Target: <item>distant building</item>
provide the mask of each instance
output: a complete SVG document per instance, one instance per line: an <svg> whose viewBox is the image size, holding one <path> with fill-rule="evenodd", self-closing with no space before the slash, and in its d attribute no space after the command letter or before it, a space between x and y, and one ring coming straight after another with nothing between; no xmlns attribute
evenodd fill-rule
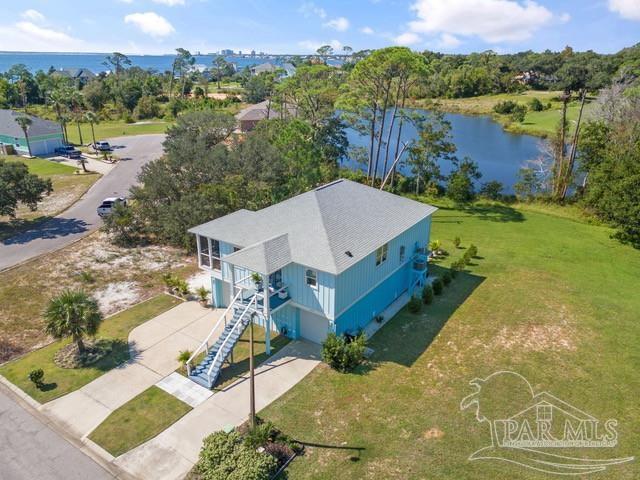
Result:
<svg viewBox="0 0 640 480"><path fill-rule="evenodd" d="M277 66L269 62L261 64L251 67L250 70L252 75L258 75L264 73L273 73L277 70Z"/></svg>
<svg viewBox="0 0 640 480"><path fill-rule="evenodd" d="M251 52L251 56L254 57L255 57L256 53L255 50L252 50Z"/></svg>
<svg viewBox="0 0 640 480"><path fill-rule="evenodd" d="M32 155L46 155L53 154L55 149L64 145L62 129L58 123L40 118L32 115L27 115L23 113L5 109L0 109L0 145L5 146L12 146L16 153L21 154L28 154L27 142L23 130L16 121L17 117L27 116L33 121L27 132Z"/></svg>
<svg viewBox="0 0 640 480"><path fill-rule="evenodd" d="M285 77L290 77L294 76L296 72L296 68L293 64L289 63L284 63L281 68L285 71Z"/></svg>
<svg viewBox="0 0 640 480"><path fill-rule="evenodd" d="M87 83L96 76L91 70L84 68L63 68L65 69L56 70L55 74L59 76L69 78L78 83L83 85Z"/></svg>
<svg viewBox="0 0 640 480"><path fill-rule="evenodd" d="M244 110L238 117L239 124L241 132L245 133L253 130L260 121L266 119L275 119L282 117L283 113L274 109L273 103L269 109L268 101L264 101L251 106ZM292 106L288 106L287 111L283 116L296 116L296 109Z"/></svg>
<svg viewBox="0 0 640 480"><path fill-rule="evenodd" d="M220 54L224 56L229 56L234 55L234 51L230 49L224 49L220 51Z"/></svg>

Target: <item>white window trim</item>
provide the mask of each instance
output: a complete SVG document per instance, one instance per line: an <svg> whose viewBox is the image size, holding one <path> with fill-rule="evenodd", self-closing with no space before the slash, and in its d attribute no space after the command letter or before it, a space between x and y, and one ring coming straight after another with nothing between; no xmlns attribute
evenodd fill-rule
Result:
<svg viewBox="0 0 640 480"><path fill-rule="evenodd" d="M377 248L375 253L376 255L375 262L376 260L376 267L378 267L382 265L387 261L388 257L388 242L383 245L382 246ZM380 261L378 261L378 254L380 251Z"/></svg>
<svg viewBox="0 0 640 480"><path fill-rule="evenodd" d="M318 271L314 269L310 268L305 268L305 283L307 286L316 290L318 289ZM314 276L313 277L314 281L313 285L309 283L309 277L307 272L313 272Z"/></svg>

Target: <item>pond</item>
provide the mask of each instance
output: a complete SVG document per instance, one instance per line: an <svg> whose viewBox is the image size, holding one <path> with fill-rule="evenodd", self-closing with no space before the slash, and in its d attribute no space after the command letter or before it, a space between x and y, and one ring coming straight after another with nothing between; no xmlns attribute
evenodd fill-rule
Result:
<svg viewBox="0 0 640 480"><path fill-rule="evenodd" d="M444 116L452 125L452 139L457 147L457 156L462 159L466 156L478 163L482 176L478 183L496 180L505 185L504 193L513 193L513 186L517 179L517 172L527 160L532 160L538 156L538 145L541 139L528 135L511 134L503 130L502 126L487 116L474 116L459 114L448 113ZM356 130L348 129L347 134L351 146L368 146L368 137L360 135ZM418 134L412 124L405 123L403 127L402 138L405 142L410 140ZM360 168L366 170L366 165L360 164L352 160L346 159L342 165L352 168ZM452 166L450 162L441 161L440 165L441 171L444 175L450 173ZM400 173L411 174L409 167L403 165L399 168ZM383 167L379 165L379 172Z"/></svg>

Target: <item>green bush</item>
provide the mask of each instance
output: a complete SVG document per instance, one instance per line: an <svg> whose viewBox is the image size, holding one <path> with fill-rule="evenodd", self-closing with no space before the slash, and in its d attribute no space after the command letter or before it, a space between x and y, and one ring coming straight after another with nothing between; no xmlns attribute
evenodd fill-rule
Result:
<svg viewBox="0 0 640 480"><path fill-rule="evenodd" d="M44 382L44 373L43 369L35 369L30 372L28 376L30 381L34 383L37 388L41 388Z"/></svg>
<svg viewBox="0 0 640 480"><path fill-rule="evenodd" d="M322 357L323 361L336 370L343 373L351 371L363 361L366 342L364 334L360 334L350 342L343 336L338 336L334 333L330 333L322 344Z"/></svg>
<svg viewBox="0 0 640 480"><path fill-rule="evenodd" d="M518 106L516 102L509 100L499 102L494 105L493 109L496 113L503 114L509 114L513 113Z"/></svg>
<svg viewBox="0 0 640 480"><path fill-rule="evenodd" d="M530 109L533 111L542 111L544 110L544 106L542 102L537 98L533 98L529 103Z"/></svg>
<svg viewBox="0 0 640 480"><path fill-rule="evenodd" d="M466 261L462 257L454 262L452 262L451 267L452 276L455 276L454 273L464 271L466 265Z"/></svg>
<svg viewBox="0 0 640 480"><path fill-rule="evenodd" d="M452 279L451 273L449 271L445 271L442 276L442 282L443 282L445 286L447 286L451 283Z"/></svg>
<svg viewBox="0 0 640 480"><path fill-rule="evenodd" d="M277 469L277 460L272 456L266 453L261 453L245 443L237 432L233 431L228 433L224 432L217 432L207 436L204 440L195 469L196 473L204 480L268 480Z"/></svg>
<svg viewBox="0 0 640 480"><path fill-rule="evenodd" d="M478 251L477 247L473 244L471 244L468 249L466 253L468 253L472 259L473 258L476 257L478 253Z"/></svg>
<svg viewBox="0 0 640 480"><path fill-rule="evenodd" d="M209 290L204 287L205 286L200 286L196 291L196 293L200 301L204 303L208 300Z"/></svg>
<svg viewBox="0 0 640 480"><path fill-rule="evenodd" d="M432 282L432 287L435 295L440 295L442 292L444 287L441 279L436 277Z"/></svg>
<svg viewBox="0 0 640 480"><path fill-rule="evenodd" d="M416 314L420 312L422 307L422 302L418 297L412 296L409 302L408 303L408 308L409 312Z"/></svg>
<svg viewBox="0 0 640 480"><path fill-rule="evenodd" d="M191 356L193 352L187 349L188 350L183 350L179 351L179 353L176 359L182 365L186 363L189 359Z"/></svg>
<svg viewBox="0 0 640 480"><path fill-rule="evenodd" d="M466 266L468 264L471 262L472 256L469 251L468 249L464 254L462 258L462 260Z"/></svg>
<svg viewBox="0 0 640 480"><path fill-rule="evenodd" d="M249 430L246 434L244 440L246 445L255 449L266 445L269 441L273 441L279 433L275 426L272 422L269 421L257 424L254 428Z"/></svg>
<svg viewBox="0 0 640 480"><path fill-rule="evenodd" d="M431 285L427 284L428 285L425 285L422 291L422 299L424 304L431 304L433 300L434 296L434 294L433 289Z"/></svg>
<svg viewBox="0 0 640 480"><path fill-rule="evenodd" d="M459 236L455 236L453 240L453 243L456 248L459 248L461 244L461 240Z"/></svg>

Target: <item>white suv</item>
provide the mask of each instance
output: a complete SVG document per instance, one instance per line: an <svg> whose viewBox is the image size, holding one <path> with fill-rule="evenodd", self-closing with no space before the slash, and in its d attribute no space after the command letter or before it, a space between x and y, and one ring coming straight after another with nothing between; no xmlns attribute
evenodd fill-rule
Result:
<svg viewBox="0 0 640 480"><path fill-rule="evenodd" d="M126 199L122 197L110 197L104 199L101 204L97 209L97 212L100 217L103 217L112 213L113 208L118 204L125 206L127 205Z"/></svg>

